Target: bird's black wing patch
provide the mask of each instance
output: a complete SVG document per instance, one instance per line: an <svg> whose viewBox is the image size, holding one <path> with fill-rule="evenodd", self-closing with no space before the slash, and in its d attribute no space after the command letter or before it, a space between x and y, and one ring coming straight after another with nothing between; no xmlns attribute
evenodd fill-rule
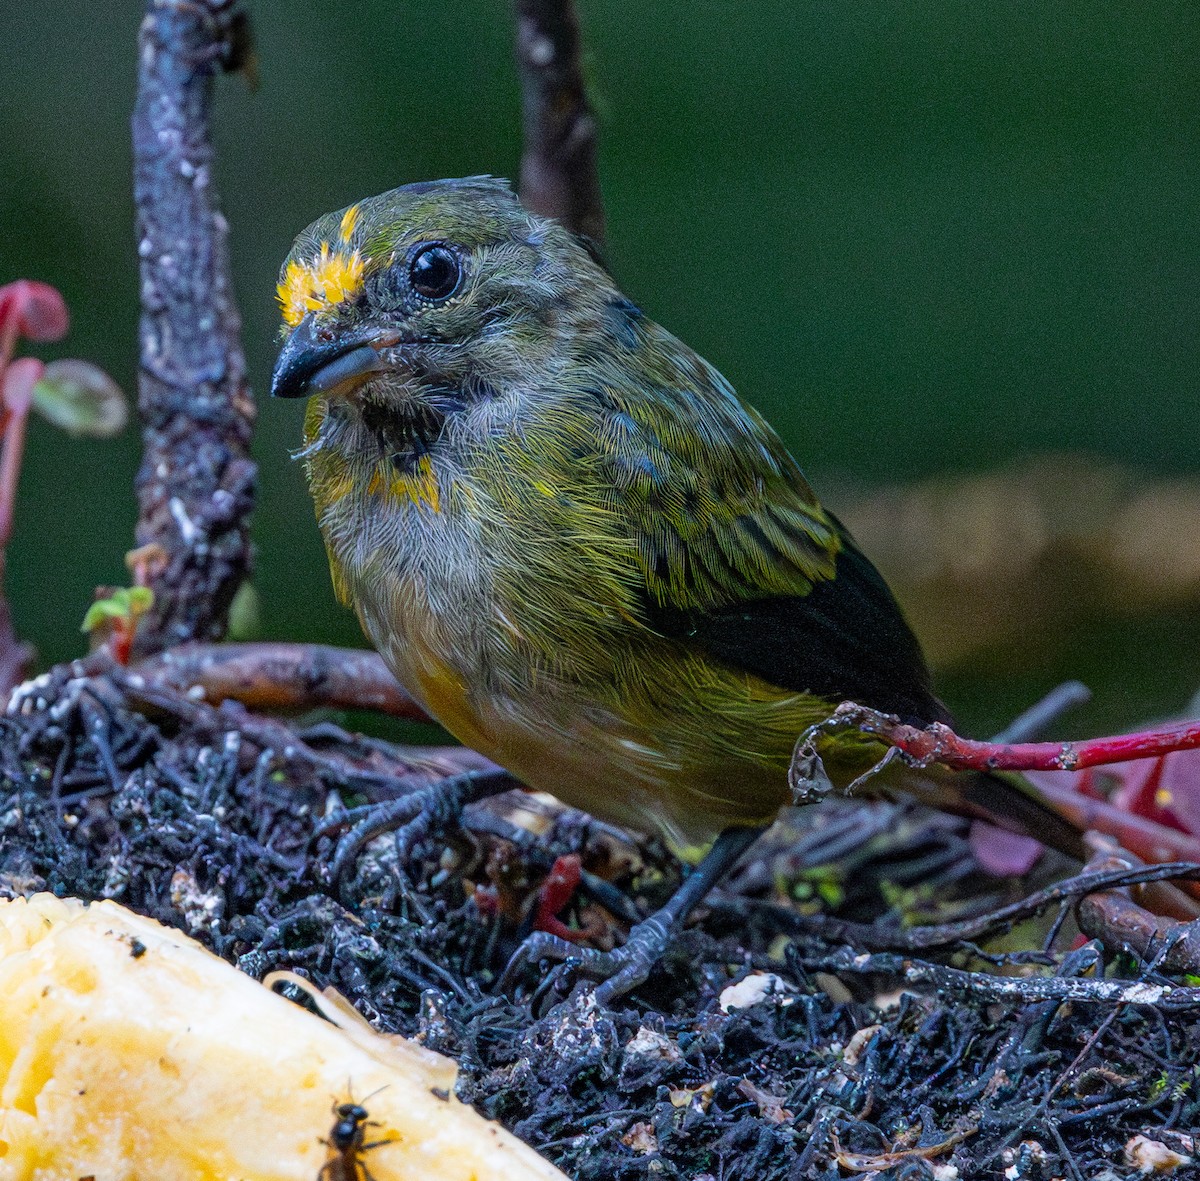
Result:
<svg viewBox="0 0 1200 1181"><path fill-rule="evenodd" d="M837 559L835 578L817 582L807 595L763 598L705 611L680 612L654 605L648 608L649 623L661 633L690 642L715 659L791 692L810 692L831 701L849 700L920 723L950 720L947 711L934 694L921 649L882 577L848 537Z"/></svg>

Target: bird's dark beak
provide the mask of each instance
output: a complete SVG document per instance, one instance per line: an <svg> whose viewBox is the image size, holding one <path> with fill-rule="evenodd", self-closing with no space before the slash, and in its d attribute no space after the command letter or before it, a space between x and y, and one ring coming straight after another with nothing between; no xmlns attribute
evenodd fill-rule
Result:
<svg viewBox="0 0 1200 1181"><path fill-rule="evenodd" d="M370 375L386 368L379 351L397 343L400 335L395 330L372 326L330 333L317 327L313 313L303 318L285 342L274 367L271 384L271 396L291 398L334 393L340 394L352 392Z"/></svg>

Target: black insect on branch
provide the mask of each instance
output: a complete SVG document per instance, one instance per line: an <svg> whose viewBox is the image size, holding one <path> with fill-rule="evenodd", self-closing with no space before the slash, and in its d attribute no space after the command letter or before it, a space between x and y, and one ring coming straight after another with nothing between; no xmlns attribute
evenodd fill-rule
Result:
<svg viewBox="0 0 1200 1181"><path fill-rule="evenodd" d="M139 404L143 428L144 456L137 478L139 573L155 593L155 605L138 630L138 652L152 652L183 640L217 638L224 632L229 604L251 567L249 528L256 469L248 454L255 409L246 380L240 321L231 290L226 223L217 206L212 173L214 153L208 129L213 75L228 67L245 26L230 0L149 0L139 36L138 92L133 117L134 183L141 292Z"/></svg>
<svg viewBox="0 0 1200 1181"><path fill-rule="evenodd" d="M597 162L597 124L584 87L579 22L572 0L516 0L516 50L522 85L524 146L520 175L520 196L524 205L533 212L556 219L601 247L604 241L604 214Z"/></svg>

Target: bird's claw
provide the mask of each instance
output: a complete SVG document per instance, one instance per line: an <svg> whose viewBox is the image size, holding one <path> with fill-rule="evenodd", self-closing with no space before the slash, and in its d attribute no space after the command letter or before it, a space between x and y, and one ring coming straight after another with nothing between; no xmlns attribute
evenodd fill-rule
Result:
<svg viewBox="0 0 1200 1181"><path fill-rule="evenodd" d="M351 820L352 826L339 840L330 869L331 884L344 903L348 902L346 882L349 871L364 847L376 836L393 830L398 864L403 868L416 844L426 837L448 828L458 820L465 805L509 789L514 783L508 773L500 770L471 771L445 778L398 799L351 810L338 820L341 825Z"/></svg>
<svg viewBox="0 0 1200 1181"><path fill-rule="evenodd" d="M581 974L601 982L592 994L596 1002L605 1005L626 994L646 980L652 968L663 956L674 933L709 890L737 861L763 829L755 827L727 828L718 837L701 863L684 881L664 907L633 926L624 944L619 948L606 952L584 949L547 932L538 932L526 939L507 965L499 983L500 990L509 992L525 967L543 958L575 961Z"/></svg>
<svg viewBox="0 0 1200 1181"><path fill-rule="evenodd" d="M597 1003L606 1005L631 991L646 980L655 964L661 959L669 944L672 928L654 915L632 927L624 945L610 951L583 948L559 936L544 931L536 932L525 939L510 959L498 983L499 991L511 993L525 968L544 959L571 963L579 974L598 983L592 994Z"/></svg>

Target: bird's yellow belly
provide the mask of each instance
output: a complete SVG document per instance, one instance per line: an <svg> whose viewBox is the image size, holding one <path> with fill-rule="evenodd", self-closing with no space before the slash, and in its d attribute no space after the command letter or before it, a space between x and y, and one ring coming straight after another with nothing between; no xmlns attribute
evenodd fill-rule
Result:
<svg viewBox="0 0 1200 1181"><path fill-rule="evenodd" d="M452 666L442 651L431 648L428 633L410 616L403 636L365 624L398 679L423 707L460 741L508 769L527 786L550 793L570 805L624 827L657 832L678 855L694 860L726 826L767 823L789 799L786 770L793 743L808 719L781 720L745 710L735 717L712 717L681 688L668 709L626 709L627 702L612 693L588 692L585 687L523 682L508 692L488 687L484 675Z"/></svg>
<svg viewBox="0 0 1200 1181"><path fill-rule="evenodd" d="M592 815L635 830L657 832L677 854L691 860L703 852L719 832L730 825L768 823L789 797L785 767L790 746L773 765L710 748L692 732L685 737L677 718L663 718L645 725L616 717L597 716L595 708L564 709L562 701L493 699L480 702L446 689L449 682L421 687L430 711L457 738L513 772L527 786L544 791Z"/></svg>
<svg viewBox="0 0 1200 1181"><path fill-rule="evenodd" d="M568 635L528 641L529 617L507 598L499 611L488 584L447 583L432 564L418 568L415 563L349 569L356 606L365 631L400 682L420 704L457 739L508 769L528 787L548 792L568 804L625 827L656 832L680 855L694 858L724 827L767 823L790 798L787 770L795 741L808 725L827 716L831 706L807 695L789 693L708 661L674 642L620 625L586 639L588 653L606 655L585 666L564 653L556 666L547 665L544 652L563 649Z"/></svg>

